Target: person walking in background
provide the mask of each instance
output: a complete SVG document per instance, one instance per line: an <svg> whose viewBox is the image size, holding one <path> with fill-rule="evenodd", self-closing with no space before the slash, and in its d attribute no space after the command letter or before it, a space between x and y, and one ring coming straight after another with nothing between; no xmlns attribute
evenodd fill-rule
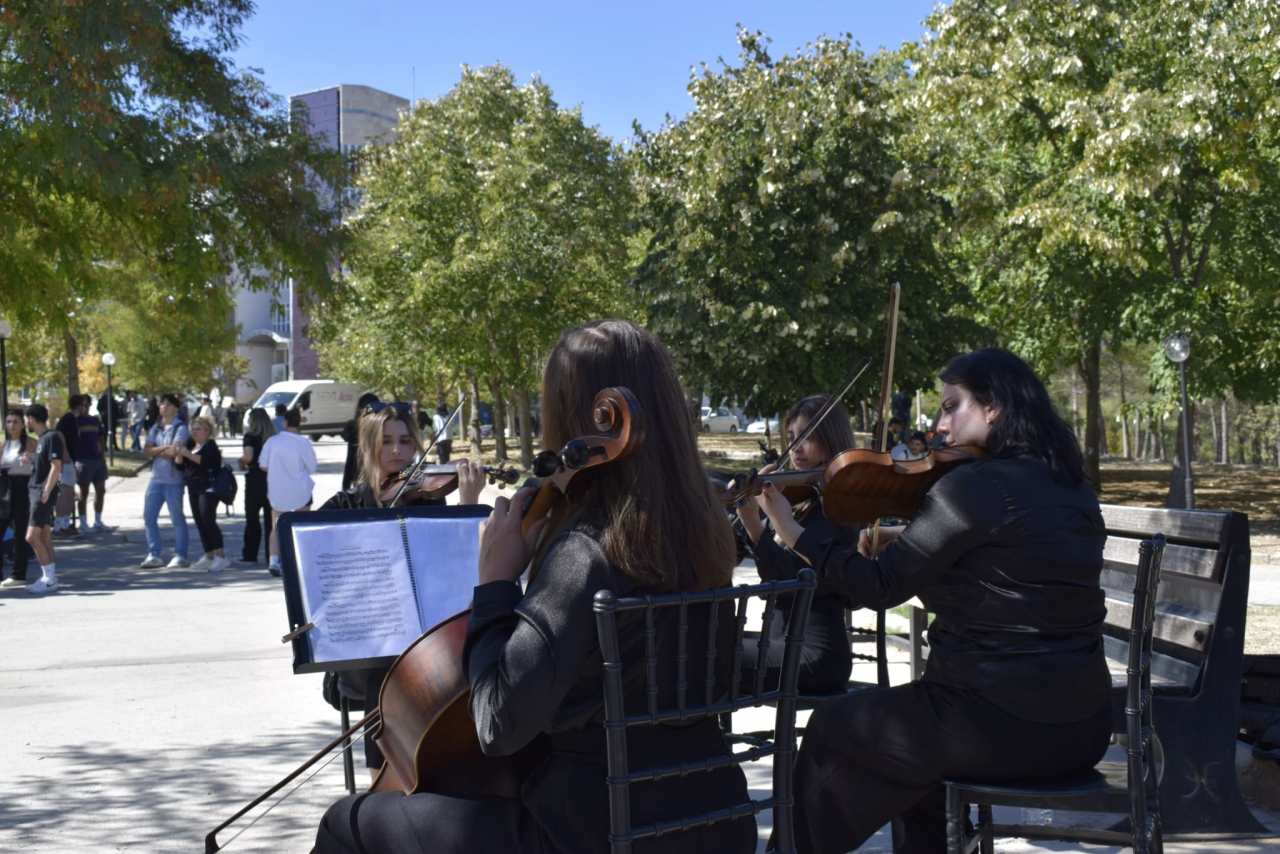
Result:
<svg viewBox="0 0 1280 854"><path fill-rule="evenodd" d="M34 595L57 591L55 555L51 537L53 517L61 481L61 474L67 455L62 433L48 428L48 409L40 404L31 404L25 411L26 427L37 436L37 448L34 454L26 453L27 461L33 466L33 473L29 486L29 519L27 540L41 566L42 577L25 588Z"/></svg>
<svg viewBox="0 0 1280 854"><path fill-rule="evenodd" d="M285 417L288 410L287 406L283 404L277 404L275 407L275 416L271 419L277 434L284 432L285 428Z"/></svg>
<svg viewBox="0 0 1280 854"><path fill-rule="evenodd" d="M359 447L359 423L369 407L380 402L378 396L371 392L366 392L357 400L356 414L344 427L341 434L342 438L347 444L347 449L342 482L342 487L344 491L350 488L355 482L358 476L361 463Z"/></svg>
<svg viewBox="0 0 1280 854"><path fill-rule="evenodd" d="M4 480L10 503L10 518L9 525L13 534L13 571L9 577L0 582L0 589L12 589L26 586L30 550L26 538L30 515L30 501L29 490L33 469L30 460L37 450L37 442L26 433L24 411L16 408L8 411L5 420L5 439L0 456L0 479Z"/></svg>
<svg viewBox="0 0 1280 854"><path fill-rule="evenodd" d="M237 402L233 399L228 404L226 416L228 429L232 438L240 435L241 421L243 414Z"/></svg>
<svg viewBox="0 0 1280 854"><path fill-rule="evenodd" d="M892 459L898 461L911 461L920 459L926 456L928 452L928 441L926 436L923 432L917 431L911 434L907 442L894 446L890 453Z"/></svg>
<svg viewBox="0 0 1280 854"><path fill-rule="evenodd" d="M158 399L153 396L149 400L144 421L143 434L149 433L151 429L160 419Z"/></svg>
<svg viewBox="0 0 1280 854"><path fill-rule="evenodd" d="M455 428L449 421L449 411L444 404L439 404L436 409L436 413L432 420L432 426L435 437L435 445L440 465L449 462L452 445L452 440Z"/></svg>
<svg viewBox="0 0 1280 854"><path fill-rule="evenodd" d="M108 473L104 452L106 443L104 427L99 418L84 412L82 407L82 414L76 418L78 436L75 452L74 468L79 489L78 505L80 528L83 532L103 532L107 530L102 521L106 481ZM91 529L87 520L87 504L90 483L94 489L94 501L95 523Z"/></svg>
<svg viewBox="0 0 1280 854"><path fill-rule="evenodd" d="M258 553L264 531L269 538L273 530L271 509L268 499L267 477L260 467L259 462L265 442L276 434L265 408L256 407L249 412L249 428L242 439L244 452L239 461L239 468L245 472L245 523L242 556L234 562L241 566L257 565Z"/></svg>
<svg viewBox="0 0 1280 854"><path fill-rule="evenodd" d="M52 531L52 535L61 538L73 538L81 535L74 523L76 475L73 465L78 444L78 418L87 412L91 396L76 394L68 399L68 410L59 419L55 428L62 437L66 465L59 466L62 488L58 492Z"/></svg>
<svg viewBox="0 0 1280 854"><path fill-rule="evenodd" d="M162 543L158 522L161 506L167 507L174 530L174 556L167 566L177 568L189 566L188 553L188 528L183 509L184 481L175 464L174 444L183 445L189 437L188 429L177 417L180 405L180 399L174 394L165 394L159 404L159 421L149 430L143 453L154 460L151 479L148 484L144 500L144 516L148 553L140 565L146 569L165 566L161 557Z"/></svg>
<svg viewBox="0 0 1280 854"><path fill-rule="evenodd" d="M134 452L141 452L141 437L147 415L147 405L136 390L130 390L127 394L126 414L131 440L130 449Z"/></svg>
<svg viewBox="0 0 1280 854"><path fill-rule="evenodd" d="M205 555L192 566L197 569L205 569L210 572L220 572L231 564L225 555L223 536L217 524L217 510L219 501L212 491L213 480L222 467L222 457L216 441L214 420L207 415L197 415L190 426L190 437L184 442L173 446L175 463L183 472L190 505Z"/></svg>
<svg viewBox="0 0 1280 854"><path fill-rule="evenodd" d="M269 547L269 570L273 576L281 576L278 544L278 519L281 514L299 510L310 510L314 483L311 475L319 468L311 441L300 434L301 412L297 407L286 410L284 417L285 429L268 439L263 448L259 465L267 473L268 497L272 512L272 529L268 539Z"/></svg>

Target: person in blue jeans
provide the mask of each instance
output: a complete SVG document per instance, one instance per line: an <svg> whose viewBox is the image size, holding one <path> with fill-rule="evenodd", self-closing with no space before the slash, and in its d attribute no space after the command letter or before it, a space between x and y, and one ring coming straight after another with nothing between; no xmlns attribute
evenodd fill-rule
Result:
<svg viewBox="0 0 1280 854"><path fill-rule="evenodd" d="M148 554L141 564L144 569L165 566L161 556L162 544L159 526L159 516L162 505L167 507L174 530L174 556L168 564L169 568L189 567L188 552L189 535L183 505L185 493L185 482L182 474L175 466L176 448L184 447L188 437L188 427L177 418L180 402L176 395L168 394L163 396L159 404L160 419L148 431L143 453L153 459L152 476L144 498L144 517Z"/></svg>

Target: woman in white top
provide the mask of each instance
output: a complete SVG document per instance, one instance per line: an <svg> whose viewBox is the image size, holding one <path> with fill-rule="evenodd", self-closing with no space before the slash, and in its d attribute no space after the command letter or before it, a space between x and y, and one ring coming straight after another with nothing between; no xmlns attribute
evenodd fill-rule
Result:
<svg viewBox="0 0 1280 854"><path fill-rule="evenodd" d="M28 458L24 458L24 454L35 454L37 442L27 434L22 409L9 409L5 419L5 439L0 457L0 490L7 493L10 503L10 525L13 531L14 567L11 576L0 582L0 589L25 588L30 549L25 541L30 512L28 490L32 467Z"/></svg>
<svg viewBox="0 0 1280 854"><path fill-rule="evenodd" d="M319 466L310 440L300 434L301 412L297 407L288 410L284 417L284 430L269 438L263 447L259 460L259 467L267 473L268 499L272 509L272 530L268 540L269 552L269 567L274 575L279 575L279 552L275 525L280 515L287 512L311 509L314 482L312 476Z"/></svg>

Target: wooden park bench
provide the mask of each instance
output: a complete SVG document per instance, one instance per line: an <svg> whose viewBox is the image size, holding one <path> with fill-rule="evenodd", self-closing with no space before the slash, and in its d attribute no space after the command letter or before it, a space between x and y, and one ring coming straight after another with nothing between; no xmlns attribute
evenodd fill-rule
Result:
<svg viewBox="0 0 1280 854"><path fill-rule="evenodd" d="M1108 532L1101 582L1108 602L1103 642L1113 678L1114 732L1123 732L1125 667L1133 585L1140 540L1162 532L1168 540L1158 592L1152 678L1155 700L1153 719L1165 756L1159 799L1165 833L1260 833L1265 831L1244 803L1238 785L1235 767L1243 651L1251 559L1247 516L1237 512L1171 510L1101 505ZM928 649L923 638L925 613L913 605L908 649L912 652L912 678L919 678Z"/></svg>

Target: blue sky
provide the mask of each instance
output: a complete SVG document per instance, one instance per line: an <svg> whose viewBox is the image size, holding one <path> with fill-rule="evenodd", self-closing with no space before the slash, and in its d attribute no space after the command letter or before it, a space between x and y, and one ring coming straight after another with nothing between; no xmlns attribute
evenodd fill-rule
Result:
<svg viewBox="0 0 1280 854"><path fill-rule="evenodd" d="M376 0L258 0L258 10L244 28L245 42L235 56L238 66L260 68L270 89L283 96L342 83L368 85L405 97L433 98L447 91L459 80L461 64L481 66L499 62L511 68L521 82L537 72L563 106L581 105L585 121L619 142L630 135L633 118L649 130L658 128L668 113L677 118L693 107L686 90L691 66L704 61L713 66L719 57L736 62L736 23L772 37L771 53L777 57L823 35L850 33L868 52L917 38L935 0L846 0L837 3L818 0L740 0L736 2L651 0L644 3L575 2L517 3L507 0L435 2L380 2Z"/></svg>

